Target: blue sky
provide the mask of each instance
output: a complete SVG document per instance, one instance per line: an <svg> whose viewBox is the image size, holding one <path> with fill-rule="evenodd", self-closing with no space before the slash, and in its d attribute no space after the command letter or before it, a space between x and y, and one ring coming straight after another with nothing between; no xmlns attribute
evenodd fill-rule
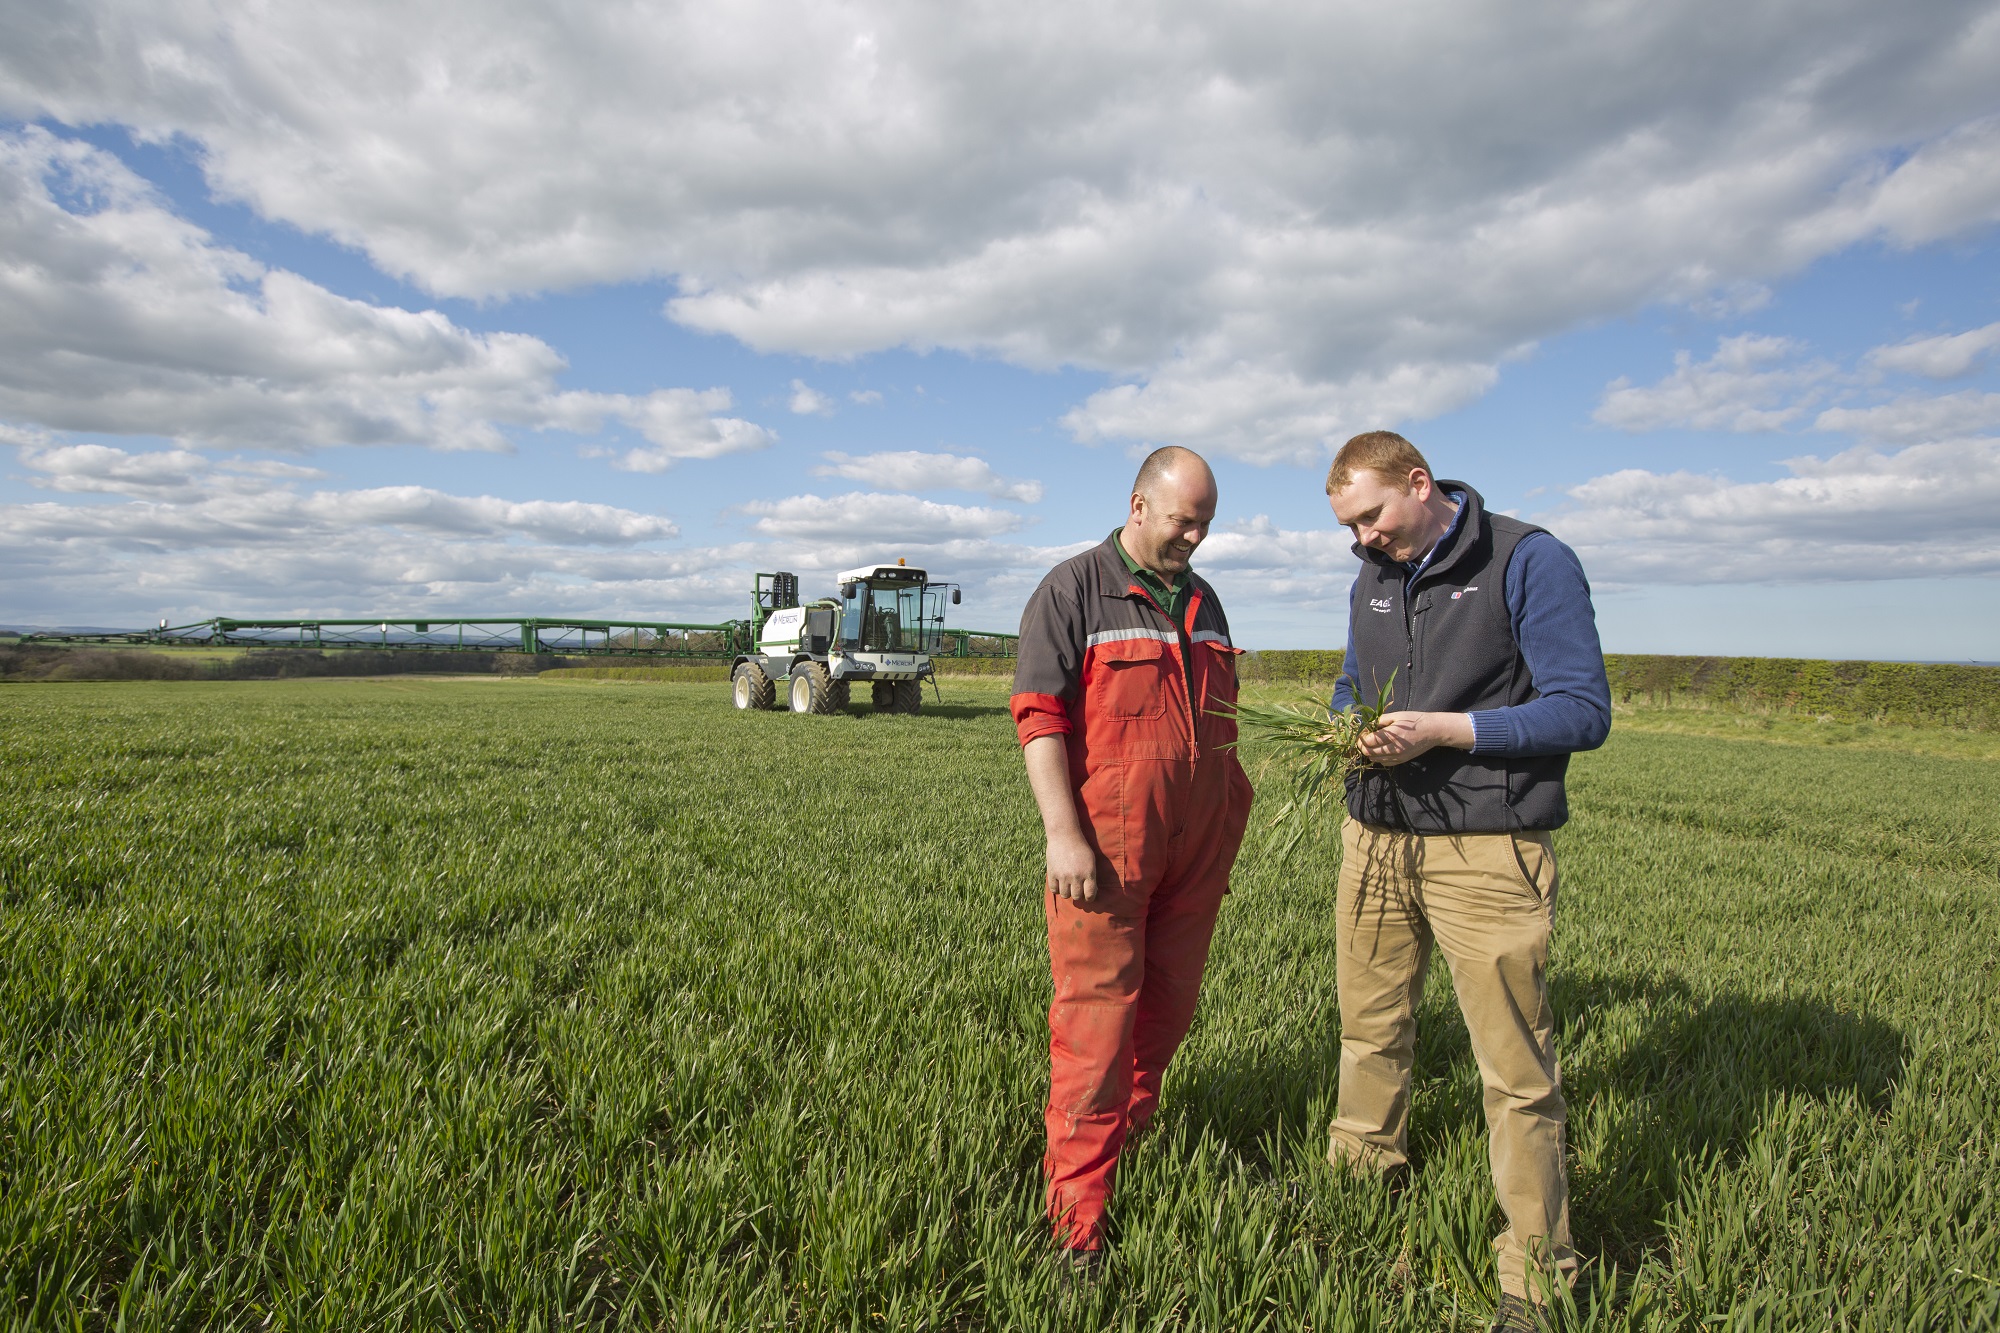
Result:
<svg viewBox="0 0 2000 1333"><path fill-rule="evenodd" d="M2000 643L2000 19L1993 4L1916 7L1892 22L1866 5L1611 11L1589 26L1550 10L1311 14L1005 6L950 26L903 7L746 5L725 15L639 5L617 22L516 5L505 22L445 4L241 16L226 28L147 5L12 15L0 55L0 385L0 623L129 625L223 615L525 614L707 619L739 614L752 570L797 568L811 592L843 565L902 554L966 585L960 624L1007 629L1042 571L1118 523L1135 460L1160 442L1204 451L1223 484L1218 528L1198 558L1249 647L1337 646L1354 562L1320 492L1327 458L1348 433L1394 426L1497 507L1542 521L1581 553L1609 650L1996 660Z"/></svg>

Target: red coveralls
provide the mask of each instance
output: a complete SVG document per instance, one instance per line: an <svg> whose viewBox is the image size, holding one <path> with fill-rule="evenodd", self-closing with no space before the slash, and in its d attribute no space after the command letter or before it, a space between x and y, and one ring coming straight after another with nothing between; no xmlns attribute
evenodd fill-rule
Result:
<svg viewBox="0 0 2000 1333"><path fill-rule="evenodd" d="M1098 897L1083 904L1049 894L1045 905L1054 988L1050 1013L1051 1092L1047 1109L1047 1206L1059 1243L1097 1250L1117 1157L1129 1133L1145 1128L1157 1105L1164 1071L1191 1024L1214 924L1247 820L1253 791L1232 748L1236 724L1209 711L1236 699L1235 649L1214 590L1197 576L1179 625L1134 581L1110 540L1052 570L1024 612L1012 710L1023 746L1041 735L1064 734L1080 821L1097 857Z"/></svg>

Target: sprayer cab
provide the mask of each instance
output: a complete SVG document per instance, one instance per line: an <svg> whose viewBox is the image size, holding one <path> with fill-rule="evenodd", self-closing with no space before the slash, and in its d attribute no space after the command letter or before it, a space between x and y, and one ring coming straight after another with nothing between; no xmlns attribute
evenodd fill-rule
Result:
<svg viewBox="0 0 2000 1333"><path fill-rule="evenodd" d="M933 674L932 658L942 648L946 607L961 602L956 584L930 581L927 572L900 562L854 568L838 574L838 596L800 604L794 573L756 574L752 613L756 651L739 656L732 669L732 698L739 709L777 706L781 698L796 713L832 713L847 707L853 682L868 681L873 705L878 711L917 713L921 707L921 681Z"/></svg>

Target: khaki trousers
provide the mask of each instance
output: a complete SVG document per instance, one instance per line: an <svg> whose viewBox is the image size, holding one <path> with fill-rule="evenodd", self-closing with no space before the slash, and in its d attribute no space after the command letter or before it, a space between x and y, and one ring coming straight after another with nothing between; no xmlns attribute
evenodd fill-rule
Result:
<svg viewBox="0 0 2000 1333"><path fill-rule="evenodd" d="M1558 876L1548 833L1421 835L1378 829L1351 819L1345 821L1337 900L1337 990L1342 1025L1338 1105L1330 1130L1329 1160L1376 1173L1405 1164L1416 1020L1433 942L1445 956L1483 1082L1492 1176L1507 1228L1494 1242L1502 1291L1540 1303L1552 1269L1566 1282L1576 1267L1569 1229L1564 1152L1565 1116L1545 977Z"/></svg>

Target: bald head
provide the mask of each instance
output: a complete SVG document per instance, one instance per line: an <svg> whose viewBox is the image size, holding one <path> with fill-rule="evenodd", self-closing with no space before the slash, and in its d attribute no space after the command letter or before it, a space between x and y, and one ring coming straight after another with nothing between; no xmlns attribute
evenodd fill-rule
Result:
<svg viewBox="0 0 2000 1333"><path fill-rule="evenodd" d="M1196 452L1180 446L1167 446L1155 450L1144 459L1132 486L1132 495L1152 497L1157 494L1161 482L1170 475L1191 480L1204 479L1210 488L1214 487L1214 477L1205 460Z"/></svg>
<svg viewBox="0 0 2000 1333"><path fill-rule="evenodd" d="M1153 452L1145 459L1133 484L1128 520L1119 538L1128 555L1143 567L1174 582L1188 570L1193 550L1205 539L1218 503L1217 484L1210 468L1198 453L1171 445Z"/></svg>

